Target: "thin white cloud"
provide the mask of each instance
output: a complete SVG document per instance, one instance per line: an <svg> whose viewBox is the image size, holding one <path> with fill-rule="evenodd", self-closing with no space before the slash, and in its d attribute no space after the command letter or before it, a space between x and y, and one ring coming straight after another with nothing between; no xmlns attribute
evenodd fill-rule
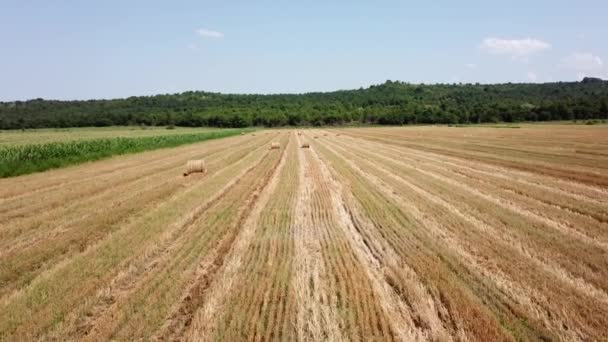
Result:
<svg viewBox="0 0 608 342"><path fill-rule="evenodd" d="M224 35L222 32L206 29L203 28L201 29L196 30L196 33L202 37L206 38L210 38L219 39L224 37Z"/></svg>
<svg viewBox="0 0 608 342"><path fill-rule="evenodd" d="M527 73L527 77L529 81L534 82L536 82L538 79L538 75L535 73L531 71Z"/></svg>
<svg viewBox="0 0 608 342"><path fill-rule="evenodd" d="M480 47L485 51L492 54L503 55L508 55L514 58L525 58L533 54L538 53L551 48L551 44L541 40L529 38L520 39L485 38Z"/></svg>
<svg viewBox="0 0 608 342"><path fill-rule="evenodd" d="M473 63L469 63L465 64L465 68L466 67L469 69L476 69L477 65Z"/></svg>
<svg viewBox="0 0 608 342"><path fill-rule="evenodd" d="M604 64L601 58L598 56L588 52L577 52L565 57L562 61L561 66L565 68L572 69L578 71L597 71L602 69Z"/></svg>

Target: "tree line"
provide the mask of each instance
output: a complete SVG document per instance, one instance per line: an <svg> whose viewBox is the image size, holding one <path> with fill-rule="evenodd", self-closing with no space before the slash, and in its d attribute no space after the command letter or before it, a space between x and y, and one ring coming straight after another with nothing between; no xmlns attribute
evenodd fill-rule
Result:
<svg viewBox="0 0 608 342"><path fill-rule="evenodd" d="M10 129L129 125L157 125L229 127L236 128L254 126L275 127L279 126L365 124L395 125L414 124L454 124L531 121L608 119L608 82L595 79L586 79L581 82L562 82L538 84L437 84L429 85L390 81L366 88L320 93L261 95L249 94L224 94L200 91L191 91L175 94L131 97L122 99L65 101L36 99L26 101L0 102L0 129Z"/></svg>

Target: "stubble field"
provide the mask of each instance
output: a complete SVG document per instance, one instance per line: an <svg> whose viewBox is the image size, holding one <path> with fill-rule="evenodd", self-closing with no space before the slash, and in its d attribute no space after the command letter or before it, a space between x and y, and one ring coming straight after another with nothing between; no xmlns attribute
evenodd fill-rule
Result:
<svg viewBox="0 0 608 342"><path fill-rule="evenodd" d="M0 340L256 340L365 340L608 340L608 126L524 125L521 129L436 127L331 129L274 130L131 155L40 173L0 180ZM209 173L181 176L187 160L205 158ZM271 142L280 142L281 149L269 149Z"/></svg>

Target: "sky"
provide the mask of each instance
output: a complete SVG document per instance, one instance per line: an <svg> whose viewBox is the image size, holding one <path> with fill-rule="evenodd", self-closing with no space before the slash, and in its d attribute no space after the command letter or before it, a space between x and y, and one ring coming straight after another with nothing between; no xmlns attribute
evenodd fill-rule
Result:
<svg viewBox="0 0 608 342"><path fill-rule="evenodd" d="M390 1L196 1L82 0L78 1L0 0L0 102L38 98L67 100L74 99L116 98L197 90L231 93L296 93L358 88L381 83L389 79L415 83L487 83L576 81L588 75L608 79L608 0L546 0L482 1L478 0Z"/></svg>

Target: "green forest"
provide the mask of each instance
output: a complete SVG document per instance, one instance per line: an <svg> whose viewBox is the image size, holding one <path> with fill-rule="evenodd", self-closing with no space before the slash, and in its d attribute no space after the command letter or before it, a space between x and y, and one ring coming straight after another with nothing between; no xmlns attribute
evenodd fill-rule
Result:
<svg viewBox="0 0 608 342"><path fill-rule="evenodd" d="M419 124L448 124L564 120L608 119L608 82L589 78L579 82L562 82L538 84L437 84L429 85L390 81L365 88L320 93L259 95L251 94L224 94L200 91L191 91L175 94L131 97L122 99L65 101L35 99L26 101L0 102L0 129L134 125L162 126L169 125L195 127L202 126L221 127L276 126L367 124L392 125Z"/></svg>

